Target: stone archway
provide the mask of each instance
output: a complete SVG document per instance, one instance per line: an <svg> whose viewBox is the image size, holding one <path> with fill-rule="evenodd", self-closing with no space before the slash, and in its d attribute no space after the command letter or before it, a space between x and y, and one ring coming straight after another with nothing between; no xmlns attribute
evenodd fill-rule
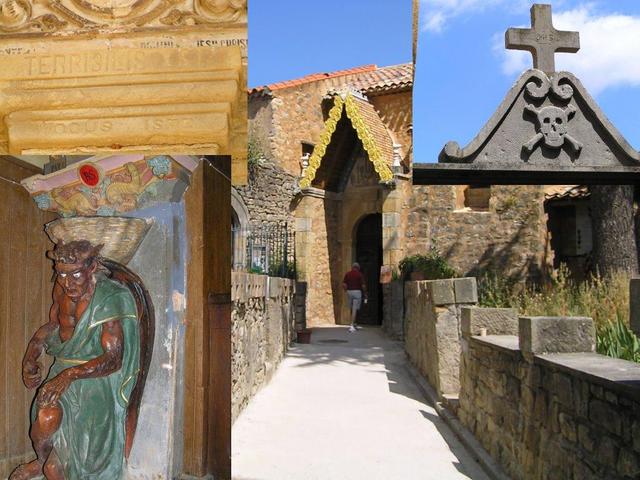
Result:
<svg viewBox="0 0 640 480"><path fill-rule="evenodd" d="M247 237L249 226L249 212L242 198L235 188L231 188L231 211L232 247L232 257L231 261L233 270L243 270L246 266Z"/></svg>

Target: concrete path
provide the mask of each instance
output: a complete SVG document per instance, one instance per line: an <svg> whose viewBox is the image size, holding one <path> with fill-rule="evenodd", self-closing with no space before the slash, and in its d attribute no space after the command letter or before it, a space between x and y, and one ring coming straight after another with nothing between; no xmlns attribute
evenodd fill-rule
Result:
<svg viewBox="0 0 640 480"><path fill-rule="evenodd" d="M432 407L428 405L406 369L404 353L401 344L390 340L377 328L366 328L355 333L348 333L345 327L313 329L311 345L296 345L282 363L271 382L257 394L237 420L233 429L233 480L404 480L487 479L484 473Z"/></svg>

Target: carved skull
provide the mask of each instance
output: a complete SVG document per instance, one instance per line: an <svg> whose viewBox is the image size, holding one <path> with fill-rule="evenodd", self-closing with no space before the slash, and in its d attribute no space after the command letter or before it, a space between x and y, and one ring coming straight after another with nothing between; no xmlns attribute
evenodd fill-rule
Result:
<svg viewBox="0 0 640 480"><path fill-rule="evenodd" d="M567 127L569 119L569 108L566 110L553 106L546 106L539 110L538 115L538 121L540 126L540 130L544 135L544 141L547 146L556 148L561 147L564 143L564 137L567 132Z"/></svg>
<svg viewBox="0 0 640 480"><path fill-rule="evenodd" d="M567 142L572 148L574 152L579 154L582 149L583 145L568 133L568 122L573 117L577 110L573 105L568 105L565 109L554 106L546 106L538 110L534 105L529 104L525 106L525 110L534 114L538 123L539 131L527 142L523 146L528 152L532 152L542 140L546 146L553 148L560 148Z"/></svg>

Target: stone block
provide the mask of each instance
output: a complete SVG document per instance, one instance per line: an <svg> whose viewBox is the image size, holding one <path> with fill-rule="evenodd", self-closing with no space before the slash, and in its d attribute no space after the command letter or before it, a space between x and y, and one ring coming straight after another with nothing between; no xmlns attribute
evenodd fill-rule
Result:
<svg viewBox="0 0 640 480"><path fill-rule="evenodd" d="M618 457L619 448L616 442L610 437L604 436L601 440L596 452L596 461L607 466L610 468L616 466Z"/></svg>
<svg viewBox="0 0 640 480"><path fill-rule="evenodd" d="M619 455L617 465L617 469L619 474L624 476L627 478L638 478L640 475L640 462L638 456L632 450L626 449L621 449Z"/></svg>
<svg viewBox="0 0 640 480"><path fill-rule="evenodd" d="M384 227L393 228L397 228L400 224L400 214L398 213L392 212L394 213L383 213L382 216L382 226Z"/></svg>
<svg viewBox="0 0 640 480"><path fill-rule="evenodd" d="M591 431L588 426L583 424L578 424L578 438L580 446L588 452L593 452L595 448L596 443L598 436Z"/></svg>
<svg viewBox="0 0 640 480"><path fill-rule="evenodd" d="M562 353L593 352L595 348L595 327L592 319L587 317L519 317L519 339L520 349L525 353L541 354L548 353Z"/></svg>
<svg viewBox="0 0 640 480"><path fill-rule="evenodd" d="M447 280L437 280L427 281L431 302L436 306L453 304L455 303L454 284L453 280L445 279Z"/></svg>
<svg viewBox="0 0 640 480"><path fill-rule="evenodd" d="M607 403L597 399L592 399L589 405L589 420L600 427L620 437L622 433L622 418L618 411Z"/></svg>
<svg viewBox="0 0 640 480"><path fill-rule="evenodd" d="M275 277L267 277L268 285L268 294L269 298L275 298L279 297L282 293L283 289L284 279Z"/></svg>
<svg viewBox="0 0 640 480"><path fill-rule="evenodd" d="M518 315L516 309L500 308L492 308L470 307L461 307L461 323L462 335L467 337L470 336L480 335L480 329L487 328L487 335L518 335Z"/></svg>
<svg viewBox="0 0 640 480"><path fill-rule="evenodd" d="M560 431L563 437L569 441L574 443L577 441L576 424L574 419L570 415L560 412L558 417L560 427Z"/></svg>
<svg viewBox="0 0 640 480"><path fill-rule="evenodd" d="M312 223L312 219L310 218L298 217L300 218L296 218L295 225L296 223L296 232L309 232L311 231Z"/></svg>
<svg viewBox="0 0 640 480"><path fill-rule="evenodd" d="M455 299L456 303L478 303L477 283L475 277L469 277L465 278L453 279L454 285Z"/></svg>
<svg viewBox="0 0 640 480"><path fill-rule="evenodd" d="M640 335L640 277L636 278L632 278L630 281L630 289L629 293L630 305L630 326L636 335Z"/></svg>

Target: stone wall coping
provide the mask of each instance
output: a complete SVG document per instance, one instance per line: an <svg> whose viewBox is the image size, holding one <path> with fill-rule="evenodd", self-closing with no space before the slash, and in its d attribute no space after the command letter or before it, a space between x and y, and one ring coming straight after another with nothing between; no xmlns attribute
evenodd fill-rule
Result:
<svg viewBox="0 0 640 480"><path fill-rule="evenodd" d="M559 317L537 316L520 316L519 321L519 328L520 348L526 353L540 354L555 353L575 353L584 352L591 353L595 351L595 326L593 320L589 317Z"/></svg>
<svg viewBox="0 0 640 480"><path fill-rule="evenodd" d="M485 336L471 336L470 339L475 342L484 345L501 350L514 355L520 353L519 342L518 336L512 335L487 335Z"/></svg>
<svg viewBox="0 0 640 480"><path fill-rule="evenodd" d="M534 363L566 372L583 380L594 383L640 402L640 364L630 361L618 359L595 353L570 353L534 355Z"/></svg>
<svg viewBox="0 0 640 480"><path fill-rule="evenodd" d="M406 282L410 285L404 296L411 295L416 295L425 290L429 291L429 298L433 305L438 306L457 304L463 304L474 305L478 300L476 277L463 277L459 278L428 280L419 280Z"/></svg>
<svg viewBox="0 0 640 480"><path fill-rule="evenodd" d="M639 363L614 358L591 352L580 352L578 353L559 353L539 354L533 355L533 362L538 365L567 373L576 378L598 385L634 400L640 402L640 367ZM518 337L509 335L470 336L470 341L514 355L521 353Z"/></svg>
<svg viewBox="0 0 640 480"><path fill-rule="evenodd" d="M468 337L476 335L480 335L482 328L486 329L485 335L518 335L518 311L514 308L490 308L465 305L461 307L461 330L463 337Z"/></svg>
<svg viewBox="0 0 640 480"><path fill-rule="evenodd" d="M287 278L274 277L270 277L266 275L253 274L242 272L232 272L231 281L232 301L243 301L249 298L275 298L292 295L295 291L295 281Z"/></svg>

